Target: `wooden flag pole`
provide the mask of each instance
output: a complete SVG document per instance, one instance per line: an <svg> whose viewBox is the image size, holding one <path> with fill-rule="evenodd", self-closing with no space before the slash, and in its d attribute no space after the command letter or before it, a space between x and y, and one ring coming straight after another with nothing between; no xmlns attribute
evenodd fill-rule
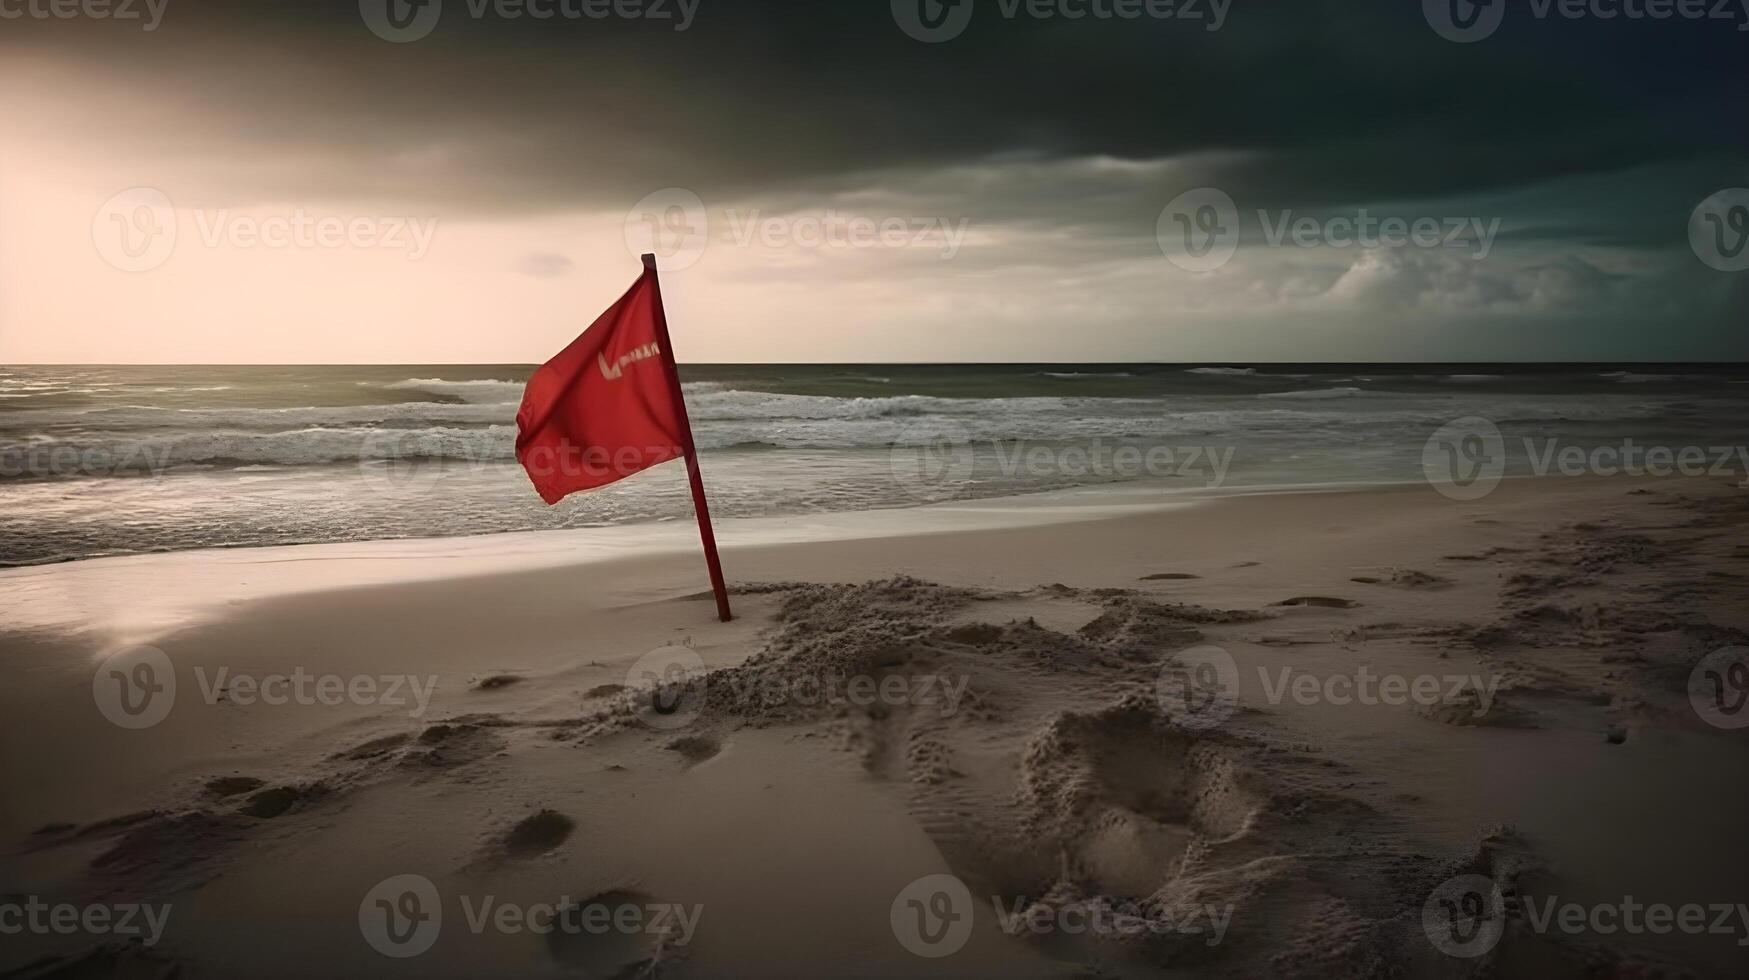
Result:
<svg viewBox="0 0 1749 980"><path fill-rule="evenodd" d="M669 377L676 415L681 424L682 449L709 574L720 620L725 623L732 619L727 593L710 517L689 419L682 395L681 384L669 335L656 264L656 255L646 252L641 256L647 274L651 276L655 326L661 349L660 354Z"/></svg>

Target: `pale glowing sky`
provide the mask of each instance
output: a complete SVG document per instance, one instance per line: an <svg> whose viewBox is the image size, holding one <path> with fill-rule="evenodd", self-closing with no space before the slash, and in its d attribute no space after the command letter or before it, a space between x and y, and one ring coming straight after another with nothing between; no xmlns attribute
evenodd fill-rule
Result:
<svg viewBox="0 0 1749 980"><path fill-rule="evenodd" d="M155 32L90 21L0 23L0 362L537 362L559 349L636 275L640 200L671 186L699 194L705 231L666 263L664 281L679 357L692 361L1168 361L1749 359L1749 274L1708 268L1689 246L1689 213L1714 191L1749 184L1743 129L1746 84L1720 53L1741 37L1721 25L1562 25L1551 49L1542 24L1466 46L1441 41L1410 7L1330 38L1357 55L1320 64L1290 57L1308 23L1354 19L1353 6L1322 2L1234 11L1219 34L1167 26L975 23L960 40L923 46L895 28L887 0L760 17L703 0L688 32L634 25L444 22L429 39L397 46L370 35L355 3L260 4L260 15L172 0ZM1491 249L1271 244L1270 227L1285 217L1354 218L1361 213L1492 226ZM1241 218L1237 255L1211 272L1187 271L1164 256L1155 223L1178 194L1211 185L1231 193ZM300 217L392 242L333 241L264 248L249 233ZM154 216L176 225L132 272L118 225ZM117 206L117 192L143 186L170 210ZM868 233L885 225L886 237L822 245L817 230ZM1621 77L1637 64L1657 90Z"/></svg>

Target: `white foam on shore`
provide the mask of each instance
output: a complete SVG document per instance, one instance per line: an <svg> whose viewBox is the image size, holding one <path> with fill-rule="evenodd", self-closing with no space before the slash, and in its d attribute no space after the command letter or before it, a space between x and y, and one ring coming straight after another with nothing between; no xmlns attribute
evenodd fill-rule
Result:
<svg viewBox="0 0 1749 980"><path fill-rule="evenodd" d="M527 571L603 561L697 552L699 546L697 526L689 520L444 538L408 539L188 551L110 557L0 570L0 612L9 629L100 632L114 645L148 643L166 633L218 617L228 606L286 595ZM1062 492L887 510L716 520L715 532L722 549L1000 529L1067 523L1192 506L1196 495L1103 491L1097 487Z"/></svg>

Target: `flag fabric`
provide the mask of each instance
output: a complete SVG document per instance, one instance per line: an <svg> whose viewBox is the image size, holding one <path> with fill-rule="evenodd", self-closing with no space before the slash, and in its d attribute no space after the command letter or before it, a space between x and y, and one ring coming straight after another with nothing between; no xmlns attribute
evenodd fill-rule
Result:
<svg viewBox="0 0 1749 980"><path fill-rule="evenodd" d="M517 416L516 455L543 500L551 505L573 492L603 486L670 459L682 457L692 444L667 339L654 263L649 264L632 287L564 350L535 371L527 384Z"/></svg>

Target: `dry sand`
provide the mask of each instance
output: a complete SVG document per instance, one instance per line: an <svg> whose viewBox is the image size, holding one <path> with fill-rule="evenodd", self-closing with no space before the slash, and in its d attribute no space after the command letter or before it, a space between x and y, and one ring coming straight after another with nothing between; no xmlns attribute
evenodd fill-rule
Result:
<svg viewBox="0 0 1749 980"><path fill-rule="evenodd" d="M679 551L579 563L529 555L528 537L242 551L89 562L0 573L5 684L0 686L0 903L47 923L0 934L0 968L34 976L1039 976L1741 976L1749 959L1749 742L1701 717L1689 689L1703 656L1749 642L1749 493L1717 481L1510 480L1485 500L1458 504L1423 487L1221 497L1174 509L1084 513L1093 520L945 533L922 512L890 513L879 536L761 546L726 533L737 621L715 624L697 555ZM1723 906L1732 931L1562 929L1542 917L1548 901L1590 909L1632 903ZM175 695L117 705L128 681L162 681L142 643L173 663ZM1472 874L1499 886L1505 906L1475 916L1446 882ZM88 920L92 909L159 926L153 944ZM273 674L306 680L276 704L249 686ZM54 906L84 917L79 928L54 928ZM583 918L600 912L626 924L604 932ZM1439 918L1440 898L1456 896L1459 922Z"/></svg>

